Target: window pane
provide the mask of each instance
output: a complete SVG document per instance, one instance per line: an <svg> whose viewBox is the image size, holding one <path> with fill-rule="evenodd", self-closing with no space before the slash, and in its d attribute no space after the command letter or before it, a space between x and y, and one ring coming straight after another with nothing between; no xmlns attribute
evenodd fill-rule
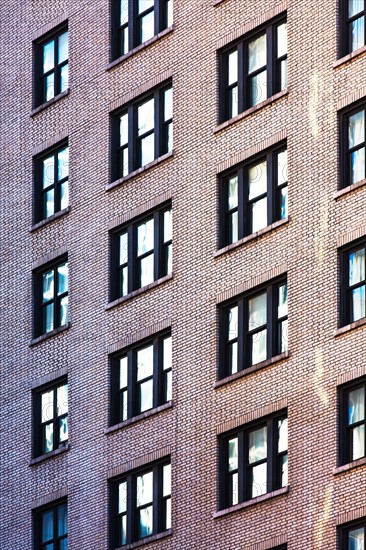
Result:
<svg viewBox="0 0 366 550"><path fill-rule="evenodd" d="M238 113L238 87L236 86L229 90L229 113L228 113L230 118L235 117Z"/></svg>
<svg viewBox="0 0 366 550"><path fill-rule="evenodd" d="M153 344L137 352L137 380L140 381L148 377L153 375Z"/></svg>
<svg viewBox="0 0 366 550"><path fill-rule="evenodd" d="M348 397L348 425L364 420L365 418L365 389L366 388L362 387L349 392Z"/></svg>
<svg viewBox="0 0 366 550"><path fill-rule="evenodd" d="M54 185L54 157L52 154L52 156L48 158L43 161L43 189L44 189L50 185Z"/></svg>
<svg viewBox="0 0 366 550"><path fill-rule="evenodd" d="M283 219L287 218L288 212L288 191L287 187L285 187L281 189L280 203L280 218Z"/></svg>
<svg viewBox="0 0 366 550"><path fill-rule="evenodd" d="M68 59L68 32L64 32L58 39L58 62L59 64Z"/></svg>
<svg viewBox="0 0 366 550"><path fill-rule="evenodd" d="M166 500L166 523L165 527L166 529L170 529L171 527L171 500L170 498Z"/></svg>
<svg viewBox="0 0 366 550"><path fill-rule="evenodd" d="M120 406L120 417L122 420L123 421L127 419L128 415L128 394L127 390L124 390L122 393L121 397Z"/></svg>
<svg viewBox="0 0 366 550"><path fill-rule="evenodd" d="M238 504L239 500L239 496L238 479L238 473L234 473L231 477L231 505L235 505Z"/></svg>
<svg viewBox="0 0 366 550"><path fill-rule="evenodd" d="M151 379L147 381L140 384L140 403L139 412L143 412L152 408L153 406L153 380Z"/></svg>
<svg viewBox="0 0 366 550"><path fill-rule="evenodd" d="M62 539L61 538L59 545L59 550L68 550L68 539L66 538ZM52 550L54 549L49 549Z"/></svg>
<svg viewBox="0 0 366 550"><path fill-rule="evenodd" d="M249 168L249 198L250 200L259 196L267 192L267 161L263 161Z"/></svg>
<svg viewBox="0 0 366 550"><path fill-rule="evenodd" d="M281 347L280 352L282 353L287 351L288 349L288 321L286 318L280 325L281 335Z"/></svg>
<svg viewBox="0 0 366 550"><path fill-rule="evenodd" d="M278 318L282 317L287 316L288 312L287 299L287 284L283 285L281 285L278 289Z"/></svg>
<svg viewBox="0 0 366 550"><path fill-rule="evenodd" d="M123 482L119 483L118 490L118 512L119 514L127 511L127 482L123 481Z"/></svg>
<svg viewBox="0 0 366 550"><path fill-rule="evenodd" d="M264 463L259 465L252 468L253 475L252 488L252 498L259 496L267 492L267 465L268 464Z"/></svg>
<svg viewBox="0 0 366 550"><path fill-rule="evenodd" d="M121 296L124 296L128 294L128 268L127 266L122 269L121 278Z"/></svg>
<svg viewBox="0 0 366 550"><path fill-rule="evenodd" d="M57 415L60 416L67 413L68 411L68 386L69 385L65 384L57 388Z"/></svg>
<svg viewBox="0 0 366 550"><path fill-rule="evenodd" d="M237 241L239 237L238 234L238 213L237 211L232 213L229 217L229 244Z"/></svg>
<svg viewBox="0 0 366 550"><path fill-rule="evenodd" d="M229 86L237 82L238 82L238 51L236 48L236 50L229 54L228 57L228 84Z"/></svg>
<svg viewBox="0 0 366 550"><path fill-rule="evenodd" d="M124 514L121 518L121 526L120 524L121 530L120 537L121 543L122 545L126 544L127 540L127 516L125 515Z"/></svg>
<svg viewBox="0 0 366 550"><path fill-rule="evenodd" d="M364 10L364 0L348 0L348 13L349 17L351 17L359 13Z"/></svg>
<svg viewBox="0 0 366 550"><path fill-rule="evenodd" d="M278 452L280 453L286 451L288 448L288 419L286 418L287 419L282 419L278 421Z"/></svg>
<svg viewBox="0 0 366 550"><path fill-rule="evenodd" d="M238 178L236 174L235 176L230 178L228 181L228 208L229 210L238 206Z"/></svg>
<svg viewBox="0 0 366 550"><path fill-rule="evenodd" d="M154 254L150 254L150 255L140 260L140 281L141 287L145 286L153 282L154 280Z"/></svg>
<svg viewBox="0 0 366 550"><path fill-rule="evenodd" d="M121 26L128 22L128 4L129 0L121 0L120 7L120 24Z"/></svg>
<svg viewBox="0 0 366 550"><path fill-rule="evenodd" d="M54 534L53 531L53 511L47 511L49 512L44 512L42 515L42 542L45 542L53 539Z"/></svg>
<svg viewBox="0 0 366 550"><path fill-rule="evenodd" d="M172 339L173 338L169 337L163 340L163 369L170 369L172 366Z"/></svg>
<svg viewBox="0 0 366 550"><path fill-rule="evenodd" d="M164 243L168 242L168 241L172 240L172 210L167 210L169 211L164 212Z"/></svg>
<svg viewBox="0 0 366 550"><path fill-rule="evenodd" d="M171 466L172 465L168 464L163 467L163 496L169 496L171 493Z"/></svg>
<svg viewBox="0 0 366 550"><path fill-rule="evenodd" d="M349 147L350 149L357 145L365 141L365 111L361 110L354 114L349 117L348 129Z"/></svg>
<svg viewBox="0 0 366 550"><path fill-rule="evenodd" d="M68 321L68 296L66 296L62 298L60 302L60 326L61 326L65 325Z"/></svg>
<svg viewBox="0 0 366 550"><path fill-rule="evenodd" d="M352 291L352 310L353 312L351 320L353 322L358 320L366 316L365 305L365 286L362 286Z"/></svg>
<svg viewBox="0 0 366 550"><path fill-rule="evenodd" d="M264 198L257 201L252 204L252 226L251 230L253 233L262 229L268 225L267 218L267 197Z"/></svg>
<svg viewBox="0 0 366 550"><path fill-rule="evenodd" d="M166 141L167 145L166 152L168 152L172 151L173 147L173 127L172 123L171 123L166 126L166 134L167 136Z"/></svg>
<svg viewBox="0 0 366 550"><path fill-rule="evenodd" d="M229 472L238 468L238 438L236 437L228 441L228 450L229 462L228 466Z"/></svg>
<svg viewBox="0 0 366 550"><path fill-rule="evenodd" d="M267 71L263 71L250 79L250 92L251 90L250 99L250 106L256 105L267 98Z"/></svg>
<svg viewBox="0 0 366 550"><path fill-rule="evenodd" d="M45 73L54 68L54 39L43 46L43 73Z"/></svg>
<svg viewBox="0 0 366 550"><path fill-rule="evenodd" d="M67 179L65 182L61 184L60 189L60 208L63 209L67 207L69 203L68 183Z"/></svg>
<svg viewBox="0 0 366 550"><path fill-rule="evenodd" d="M151 503L153 499L153 472L151 471L141 475L137 476L137 506L139 507L146 504Z"/></svg>
<svg viewBox="0 0 366 550"><path fill-rule="evenodd" d="M58 507L58 523L57 521L58 528L57 526L58 532L58 536L61 536L67 534L68 530L67 529L67 521L68 519L67 506L65 505Z"/></svg>
<svg viewBox="0 0 366 550"><path fill-rule="evenodd" d="M58 276L58 295L68 291L68 263L66 263L61 265L57 268Z"/></svg>
<svg viewBox="0 0 366 550"><path fill-rule="evenodd" d="M53 412L54 404L54 393L52 389L51 391L43 393L41 396L41 420L42 422L46 422L49 420L53 419L54 410Z"/></svg>
<svg viewBox="0 0 366 550"><path fill-rule="evenodd" d="M288 458L287 454L282 457L281 470L281 487L284 487L288 485Z"/></svg>
<svg viewBox="0 0 366 550"><path fill-rule="evenodd" d="M50 271L43 274L43 302L53 299L54 295L54 274L53 270Z"/></svg>
<svg viewBox="0 0 366 550"><path fill-rule="evenodd" d="M282 90L287 87L288 83L288 64L287 59L284 59L280 64L280 84L281 90Z"/></svg>
<svg viewBox="0 0 366 550"><path fill-rule="evenodd" d="M365 456L365 426L364 424L357 427L353 428L352 433L352 460L356 460Z"/></svg>
<svg viewBox="0 0 366 550"><path fill-rule="evenodd" d="M351 27L351 31L352 51L354 51L360 48L365 44L364 23L364 16L361 17L352 22Z"/></svg>
<svg viewBox="0 0 366 550"><path fill-rule="evenodd" d="M265 425L264 427L254 430L249 433L249 463L251 464L263 459L267 458L267 428Z"/></svg>
<svg viewBox="0 0 366 550"><path fill-rule="evenodd" d="M167 27L171 26L173 23L173 0L167 0L166 4L167 14Z"/></svg>
<svg viewBox="0 0 366 550"><path fill-rule="evenodd" d="M155 33L154 30L154 11L153 11L144 16L141 19L141 43L142 43L148 40L153 37Z"/></svg>
<svg viewBox="0 0 366 550"><path fill-rule="evenodd" d="M53 450L53 423L52 423L45 426L44 435L44 448L42 452L47 453Z"/></svg>
<svg viewBox="0 0 366 550"><path fill-rule="evenodd" d="M68 88L69 84L69 71L68 64L67 64L61 68L61 73L60 88L60 92L62 92L66 90Z"/></svg>
<svg viewBox="0 0 366 550"><path fill-rule="evenodd" d="M143 509L139 511L139 538L143 538L152 534L153 530L153 510L152 505L148 507Z"/></svg>
<svg viewBox="0 0 366 550"><path fill-rule="evenodd" d="M173 98L173 94L172 87L168 88L170 89L165 90L164 95L164 121L168 121L168 120L172 119L173 115L173 102L172 104Z"/></svg>
<svg viewBox="0 0 366 550"><path fill-rule="evenodd" d="M266 35L264 34L256 39L250 42L248 46L249 60L248 72L251 73L265 66L267 62L266 55Z"/></svg>
<svg viewBox="0 0 366 550"><path fill-rule="evenodd" d="M288 160L287 149L277 154L277 163L278 167L277 174L277 184L280 185L287 182L288 180Z"/></svg>
<svg viewBox="0 0 366 550"><path fill-rule="evenodd" d="M141 149L140 153L141 157L141 166L144 166L154 160L154 134L150 134L150 135L142 139L141 138L140 145Z"/></svg>
<svg viewBox="0 0 366 550"><path fill-rule="evenodd" d="M128 148L127 146L122 150L121 155L121 165L122 163L121 170L121 177L122 177L126 176L129 172L128 152Z"/></svg>
<svg viewBox="0 0 366 550"><path fill-rule="evenodd" d="M122 146L127 144L128 142L128 117L127 113L120 117L120 145Z"/></svg>
<svg viewBox="0 0 366 550"><path fill-rule="evenodd" d="M349 531L348 536L348 550L364 550L365 548L365 531L364 527L360 527L362 528L353 529Z"/></svg>
<svg viewBox="0 0 366 550"><path fill-rule="evenodd" d="M229 309L228 312L228 319L229 323L228 332L228 339L231 340L237 338L238 334L238 306Z"/></svg>
<svg viewBox="0 0 366 550"><path fill-rule="evenodd" d="M137 229L138 241L138 251L137 249L138 256L150 251L153 250L154 244L154 224L153 217L145 222L139 225Z"/></svg>
<svg viewBox="0 0 366 550"><path fill-rule="evenodd" d="M46 204L45 211L45 216L48 217L54 214L55 209L54 196L54 188L53 188L46 192L45 197Z"/></svg>
<svg viewBox="0 0 366 550"><path fill-rule="evenodd" d="M262 326L266 324L267 320L267 310L266 312L267 304L267 293L265 292L253 298L248 300L249 308L249 330L253 330Z"/></svg>
<svg viewBox="0 0 366 550"><path fill-rule="evenodd" d="M254 365L258 363L267 359L267 330L264 330L257 333L252 336L252 359L251 364Z"/></svg>
<svg viewBox="0 0 366 550"><path fill-rule="evenodd" d="M54 326L54 306L52 302L51 304L49 304L45 307L44 316L44 328L45 332L49 332L53 330Z"/></svg>
<svg viewBox="0 0 366 550"><path fill-rule="evenodd" d="M44 546L44 550L54 550L54 547L53 543L49 543L51 544L48 544Z"/></svg>
<svg viewBox="0 0 366 550"><path fill-rule="evenodd" d="M127 232L123 233L119 236L119 265L127 264L128 260L128 236Z"/></svg>
<svg viewBox="0 0 366 550"><path fill-rule="evenodd" d="M53 98L55 94L54 81L54 73L52 73L46 77L45 86L46 86L45 90L46 100L47 101Z"/></svg>
<svg viewBox="0 0 366 550"><path fill-rule="evenodd" d="M352 286L356 284L365 280L365 247L358 250L349 254L349 285Z"/></svg>
<svg viewBox="0 0 366 550"><path fill-rule="evenodd" d="M277 58L279 58L287 54L287 23L282 23L284 24L279 25L277 29Z"/></svg>
<svg viewBox="0 0 366 550"><path fill-rule="evenodd" d="M170 401L172 398L172 372L170 371L169 370L166 374L166 380L165 393L165 397L166 401Z"/></svg>
<svg viewBox="0 0 366 550"><path fill-rule="evenodd" d="M365 150L363 147L351 153L351 183L355 183L365 178Z"/></svg>
<svg viewBox="0 0 366 550"><path fill-rule="evenodd" d="M154 7L154 0L138 0L138 14L140 14L149 9L150 8Z"/></svg>
<svg viewBox="0 0 366 550"><path fill-rule="evenodd" d="M120 373L119 380L119 385L120 389L127 387L128 381L128 357L124 357L120 359L119 364Z"/></svg>
<svg viewBox="0 0 366 550"><path fill-rule="evenodd" d="M230 373L233 374L237 372L238 370L238 346L237 342L235 342L229 345L229 355Z"/></svg>
<svg viewBox="0 0 366 550"><path fill-rule="evenodd" d="M152 98L142 104L138 108L138 135L140 136L145 133L153 129L154 127L154 98Z"/></svg>
<svg viewBox="0 0 366 550"><path fill-rule="evenodd" d="M59 420L59 440L60 442L64 442L68 440L68 419L69 418L65 417Z"/></svg>

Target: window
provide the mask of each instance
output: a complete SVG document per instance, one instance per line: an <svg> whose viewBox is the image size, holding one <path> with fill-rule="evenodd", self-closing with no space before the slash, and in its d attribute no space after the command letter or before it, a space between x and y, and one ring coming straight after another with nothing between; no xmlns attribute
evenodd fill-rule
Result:
<svg viewBox="0 0 366 550"><path fill-rule="evenodd" d="M111 266L112 274L111 299L113 300L126 295L137 289L143 287L172 272L172 213L171 206L166 205L155 211L145 216L132 224L117 229L111 236Z"/></svg>
<svg viewBox="0 0 366 550"><path fill-rule="evenodd" d="M39 336L47 333L59 327L66 325L68 321L68 265L67 258L63 258L51 263L34 274L34 278L35 300L34 299L35 309L34 317L35 325L35 336Z"/></svg>
<svg viewBox="0 0 366 550"><path fill-rule="evenodd" d="M224 435L220 439L221 472L222 478L221 489L221 508L226 508L275 490L288 485L288 461L287 457L288 437L288 425L286 412L281 412Z"/></svg>
<svg viewBox="0 0 366 550"><path fill-rule="evenodd" d="M349 109L342 113L341 122L341 149L345 152L341 155L342 165L342 187L345 187L365 179L365 151L366 145L365 122L365 105Z"/></svg>
<svg viewBox="0 0 366 550"><path fill-rule="evenodd" d="M221 247L232 243L265 227L278 220L284 219L288 216L287 197L287 148L283 145L243 164L221 177L220 183L221 205Z"/></svg>
<svg viewBox="0 0 366 550"><path fill-rule="evenodd" d="M344 29L342 39L342 47L341 47L343 55L350 53L357 50L366 44L365 35L365 5L364 0L340 0L340 3L342 18L344 22Z"/></svg>
<svg viewBox="0 0 366 550"><path fill-rule="evenodd" d="M340 550L364 550L365 546L366 532L366 518L363 518L354 522L343 525L338 528Z"/></svg>
<svg viewBox="0 0 366 550"><path fill-rule="evenodd" d="M110 481L111 539L111 545L112 549L137 541L149 536L162 532L171 528L171 469L170 460L166 459L137 471L129 472L124 476Z"/></svg>
<svg viewBox="0 0 366 550"><path fill-rule="evenodd" d="M340 415L340 461L342 465L365 457L366 425L365 405L366 387L366 378L363 378L341 387L339 393Z"/></svg>
<svg viewBox="0 0 366 550"><path fill-rule="evenodd" d="M113 58L115 59L125 54L137 46L149 40L163 30L172 25L173 17L173 0L112 0L113 4L113 31L114 35L113 54Z"/></svg>
<svg viewBox="0 0 366 550"><path fill-rule="evenodd" d="M288 311L287 304L287 283L285 279L254 290L221 308L220 312L221 330L221 378L225 377L248 368L287 350Z"/></svg>
<svg viewBox="0 0 366 550"><path fill-rule="evenodd" d="M36 44L35 56L36 60L36 105L40 105L50 100L59 94L68 89L69 84L68 69L68 34L67 27L63 26L62 28L40 39Z"/></svg>
<svg viewBox="0 0 366 550"><path fill-rule="evenodd" d="M143 412L168 402L172 396L172 340L170 335L158 336L143 344L139 344L124 351L112 359L111 396L111 421L112 425L126 420Z"/></svg>
<svg viewBox="0 0 366 550"><path fill-rule="evenodd" d="M126 107L113 116L114 138L113 178L118 179L127 175L137 169L144 166L165 153L172 151L173 110L172 103L172 87L169 83Z"/></svg>
<svg viewBox="0 0 366 550"><path fill-rule="evenodd" d="M34 510L34 546L35 550L68 550L68 517L67 502L63 500L44 507Z"/></svg>
<svg viewBox="0 0 366 550"><path fill-rule="evenodd" d="M341 271L342 275L341 298L341 320L344 325L355 322L362 318L366 317L365 300L366 272L366 242L361 242L358 244L354 244L342 250L341 255Z"/></svg>
<svg viewBox="0 0 366 550"><path fill-rule="evenodd" d="M222 122L229 119L272 96L287 87L287 28L286 17L282 17L275 20L260 29L246 36L239 41L230 45L220 52L220 80L221 84L220 103L220 118Z"/></svg>
<svg viewBox="0 0 366 550"><path fill-rule="evenodd" d="M68 387L66 379L60 380L53 384L36 390L33 397L34 409L34 452L35 456L39 456L65 446L68 440Z"/></svg>
<svg viewBox="0 0 366 550"><path fill-rule="evenodd" d="M69 150L67 144L59 145L54 149L43 154L35 159L35 221L38 222L47 218L57 212L66 208L69 203L68 185L69 165Z"/></svg>

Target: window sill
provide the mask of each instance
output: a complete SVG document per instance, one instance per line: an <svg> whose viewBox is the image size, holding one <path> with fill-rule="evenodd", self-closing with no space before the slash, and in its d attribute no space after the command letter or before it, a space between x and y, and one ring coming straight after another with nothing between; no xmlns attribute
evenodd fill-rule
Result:
<svg viewBox="0 0 366 550"><path fill-rule="evenodd" d="M173 274L169 274L149 284L130 293L111 302L106 306L105 310L108 310L137 296L166 282L171 280L173 278Z"/></svg>
<svg viewBox="0 0 366 550"><path fill-rule="evenodd" d="M173 532L171 528L167 530L162 532L145 538L131 544L125 545L115 549L118 550L131 550L139 547L159 540L169 536L172 536Z"/></svg>
<svg viewBox="0 0 366 550"><path fill-rule="evenodd" d="M359 49L344 56L333 63L333 68L336 68L345 64L355 58L360 56L364 53L366 52L366 45L359 48Z"/></svg>
<svg viewBox="0 0 366 550"><path fill-rule="evenodd" d="M34 458L30 460L29 465L31 466L39 463L61 454L69 450L70 446L67 442L67 444L54 450L47 453Z"/></svg>
<svg viewBox="0 0 366 550"><path fill-rule="evenodd" d="M67 89L48 101L37 107L32 110L30 116L32 117L34 116L45 109L46 109L51 105L55 103L62 98L66 96L70 93L70 88Z"/></svg>
<svg viewBox="0 0 366 550"><path fill-rule="evenodd" d="M31 347L58 334L70 328L72 323L68 322L67 324L57 328L47 333L35 338L31 340L30 344L29 344Z"/></svg>
<svg viewBox="0 0 366 550"><path fill-rule="evenodd" d="M174 24L169 27L165 29L150 39L134 48L125 54L110 62L107 66L106 70L108 71L112 69L116 66L120 64L127 59L156 42L168 34L169 34L175 29Z"/></svg>
<svg viewBox="0 0 366 550"><path fill-rule="evenodd" d="M289 94L289 89L287 88L274 95L260 103L250 108L230 119L218 125L214 129L214 134L215 134L236 123L246 118L269 105L282 98Z"/></svg>
<svg viewBox="0 0 366 550"><path fill-rule="evenodd" d="M144 419L155 415L159 413L172 408L173 406L173 402L172 400L158 407L151 409L131 418L107 428L104 432L105 434L109 434L119 430L136 423Z"/></svg>
<svg viewBox="0 0 366 550"><path fill-rule="evenodd" d="M344 465L336 467L333 471L333 475L337 475L356 468L359 467L366 465L366 457L364 457L357 460L356 460Z"/></svg>
<svg viewBox="0 0 366 550"><path fill-rule="evenodd" d="M56 219L63 216L68 213L69 213L70 209L70 206L67 207L57 212L45 219L40 221L30 227L29 232L33 232L50 223Z"/></svg>
<svg viewBox="0 0 366 550"><path fill-rule="evenodd" d="M105 186L105 190L108 191L120 185L142 173L157 165L166 160L172 157L175 151L171 151L159 157L153 161L138 169L125 176L114 181L110 183Z"/></svg>
<svg viewBox="0 0 366 550"><path fill-rule="evenodd" d="M288 216L287 218L277 221L266 227L237 241L233 243L222 248L215 252L214 257L218 257L249 242L250 242L268 233L269 233L277 228L287 224L291 220Z"/></svg>
<svg viewBox="0 0 366 550"><path fill-rule="evenodd" d="M213 514L214 519L221 517L226 515L243 509L270 499L287 493L289 492L290 487L286 486L272 492L257 497L230 507L226 509L218 511Z"/></svg>
<svg viewBox="0 0 366 550"><path fill-rule="evenodd" d="M366 325L366 316L365 318L359 319L359 320L347 325L340 328L335 331L334 336L335 337L337 337L341 335L349 332L362 326Z"/></svg>
<svg viewBox="0 0 366 550"><path fill-rule="evenodd" d="M345 195L350 193L355 190L360 188L366 185L366 179L363 179L340 190L333 195L333 199L337 200Z"/></svg>
<svg viewBox="0 0 366 550"><path fill-rule="evenodd" d="M215 382L214 388L218 388L229 383L242 378L252 373L279 362L289 358L291 354L287 351L278 355L267 360L247 368L243 370L228 376Z"/></svg>

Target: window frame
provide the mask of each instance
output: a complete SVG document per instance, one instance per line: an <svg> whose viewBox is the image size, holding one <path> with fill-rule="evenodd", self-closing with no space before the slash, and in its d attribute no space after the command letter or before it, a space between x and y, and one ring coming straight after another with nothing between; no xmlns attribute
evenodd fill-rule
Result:
<svg viewBox="0 0 366 550"><path fill-rule="evenodd" d="M366 396L366 376L364 376L346 383L338 388L338 400L339 422L339 465L345 465L355 461L366 457L366 451L364 456L357 459L352 459L352 440L350 435L351 431L348 422L348 396L351 391L361 388L363 388ZM364 425L365 433L365 450L366 448L366 414L364 419L352 424L353 429L357 425Z"/></svg>
<svg viewBox="0 0 366 550"><path fill-rule="evenodd" d="M352 185L358 186L357 185L364 180L362 179L357 182L352 183L351 170L351 164L349 160L349 156L351 152L363 148L365 149L365 179L366 177L366 100L364 98L356 102L339 111L339 141L340 163L340 172L339 191ZM363 109L365 116L365 141L350 149L348 145L348 122L350 117ZM365 29L366 27L366 20L365 22Z"/></svg>
<svg viewBox="0 0 366 550"><path fill-rule="evenodd" d="M340 525L337 527L338 535L338 540L339 550L348 550L349 547L348 542L349 542L348 537L350 531L359 528L363 528L365 535L365 541L366 539L366 517Z"/></svg>
<svg viewBox="0 0 366 550"><path fill-rule="evenodd" d="M366 279L362 282L355 284L350 287L349 282L349 254L361 248L366 248L366 238L362 236L362 238L352 242L339 249L340 269L340 307L339 324L340 328L347 325L361 321L362 319L366 319L366 316L356 321L352 321L352 310L350 296L350 290L360 286L366 286ZM366 251L365 253L365 263L366 261ZM365 266L365 276L366 274L366 264Z"/></svg>
<svg viewBox="0 0 366 550"><path fill-rule="evenodd" d="M68 498L62 498L47 504L47 505L34 509L32 513L33 517L33 536L34 544L33 546L34 550L43 550L50 542L46 543L42 543L41 539L42 527L42 515L46 512L53 511L53 534L58 533L57 524L57 510L62 507L66 505L66 513L68 514ZM52 539L52 542L54 546L54 550L60 550L60 540L68 540L69 533L69 529L67 524L67 533Z"/></svg>
<svg viewBox="0 0 366 550"><path fill-rule="evenodd" d="M351 17L348 16L349 0L339 0L339 10L341 22L340 45L340 55L345 56L354 52L358 51L358 49L352 51L352 36L350 30L350 26L352 22L363 16L364 18L364 43L362 47L366 46L366 5L363 11L358 13Z"/></svg>

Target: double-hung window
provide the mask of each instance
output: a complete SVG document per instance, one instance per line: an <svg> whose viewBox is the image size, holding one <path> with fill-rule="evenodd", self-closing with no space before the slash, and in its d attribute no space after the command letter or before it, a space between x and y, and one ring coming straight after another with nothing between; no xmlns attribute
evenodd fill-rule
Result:
<svg viewBox="0 0 366 550"><path fill-rule="evenodd" d="M35 54L36 64L36 81L35 85L36 91L36 105L40 105L50 100L59 94L68 89L69 84L68 67L68 33L67 26L65 26L51 33L37 41Z"/></svg>
<svg viewBox="0 0 366 550"><path fill-rule="evenodd" d="M159 157L171 151L173 146L173 123L172 84L165 85L124 107L112 116L113 128L113 143L112 176L114 180L124 177L135 170L148 164Z"/></svg>
<svg viewBox="0 0 366 550"><path fill-rule="evenodd" d="M34 409L34 455L39 456L50 452L62 447L67 443L68 437L68 386L66 380L59 380L53 384L36 390L33 397Z"/></svg>
<svg viewBox="0 0 366 550"><path fill-rule="evenodd" d="M171 528L171 467L169 458L153 464L114 479L110 480L110 534L111 548L115 549L165 531Z"/></svg>
<svg viewBox="0 0 366 550"><path fill-rule="evenodd" d="M226 246L271 224L276 221L287 218L288 213L287 198L287 147L283 145L262 155L255 159L251 159L220 177L221 231L220 229L221 246Z"/></svg>
<svg viewBox="0 0 366 550"><path fill-rule="evenodd" d="M365 169L366 129L365 120L365 114L366 106L364 104L357 107L353 106L342 113L341 118L341 163L343 168L341 176L342 178L341 187L345 187L356 183L366 178Z"/></svg>
<svg viewBox="0 0 366 550"><path fill-rule="evenodd" d="M42 268L34 273L34 288L35 292L34 301L34 319L35 337L52 331L67 324L68 320L68 265L67 258L63 258L55 261L47 266Z"/></svg>
<svg viewBox="0 0 366 550"><path fill-rule="evenodd" d="M338 527L339 550L364 550L366 541L366 519L365 517L358 520Z"/></svg>
<svg viewBox="0 0 366 550"><path fill-rule="evenodd" d="M345 385L339 389L340 419L340 461L342 465L365 457L366 429L365 399L366 395L366 378L362 378Z"/></svg>
<svg viewBox="0 0 366 550"><path fill-rule="evenodd" d="M68 513L67 502L64 500L60 500L44 507L34 510L33 516L34 528L34 550L68 550Z"/></svg>
<svg viewBox="0 0 366 550"><path fill-rule="evenodd" d="M340 0L340 7L342 20L344 21L342 36L341 50L343 55L353 52L364 46L366 44L365 23L365 0Z"/></svg>
<svg viewBox="0 0 366 550"><path fill-rule="evenodd" d="M287 412L282 412L242 427L238 430L220 436L221 502L221 508L226 508L262 495L288 485L288 461L287 457L288 435Z"/></svg>
<svg viewBox="0 0 366 550"><path fill-rule="evenodd" d="M341 292L341 323L344 325L354 322L366 317L365 293L366 283L366 240L353 244L341 250L341 271L342 275Z"/></svg>
<svg viewBox="0 0 366 550"><path fill-rule="evenodd" d="M287 284L286 280L281 280L252 291L221 307L220 312L221 335L220 366L220 377L222 378L243 370L287 351L287 333L288 329Z"/></svg>
<svg viewBox="0 0 366 550"><path fill-rule="evenodd" d="M282 16L274 20L221 50L220 54L220 81L221 85L220 100L220 118L221 122L229 119L272 96L287 87L287 27L286 16Z"/></svg>

